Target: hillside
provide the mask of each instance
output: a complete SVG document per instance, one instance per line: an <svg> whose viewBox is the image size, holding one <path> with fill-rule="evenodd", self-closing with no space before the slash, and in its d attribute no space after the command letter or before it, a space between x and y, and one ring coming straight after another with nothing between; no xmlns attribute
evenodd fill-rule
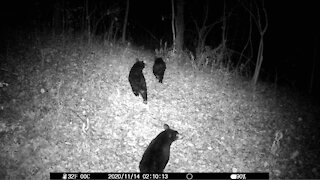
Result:
<svg viewBox="0 0 320 180"><path fill-rule="evenodd" d="M94 43L90 46L79 39L42 39L37 43L30 43L12 47L6 55L0 55L4 62L1 66L0 133L0 177L7 179L48 179L50 172L72 171L95 172L139 172L138 165L144 151L152 139L163 130L163 124L167 123L184 137L173 143L169 162L164 172L270 172L270 178L320 178L319 153L319 109L307 99L285 89L275 89L272 84L259 83L255 88L251 87L249 81L228 72L224 69L216 69L212 72L204 72L193 69L186 57L168 59L163 84L159 84L152 73L154 52L130 45L122 46L109 43ZM145 75L148 91L148 105L143 104L141 97L133 96L128 79L129 70L137 58L146 62Z"/></svg>

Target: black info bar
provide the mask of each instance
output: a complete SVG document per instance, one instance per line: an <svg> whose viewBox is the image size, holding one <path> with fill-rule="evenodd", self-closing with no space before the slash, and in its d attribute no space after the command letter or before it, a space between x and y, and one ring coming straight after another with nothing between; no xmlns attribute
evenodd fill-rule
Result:
<svg viewBox="0 0 320 180"><path fill-rule="evenodd" d="M231 180L246 179L269 179L269 173L102 173L70 172L56 172L54 173L50 173L50 180L94 180L92 179L101 180L152 180L169 180L173 179L180 180L185 180L208 179L227 179Z"/></svg>

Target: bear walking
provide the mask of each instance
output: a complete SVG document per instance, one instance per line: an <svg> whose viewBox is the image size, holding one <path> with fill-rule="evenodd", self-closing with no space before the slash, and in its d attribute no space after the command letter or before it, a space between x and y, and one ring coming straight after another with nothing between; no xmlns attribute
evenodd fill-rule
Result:
<svg viewBox="0 0 320 180"><path fill-rule="evenodd" d="M145 151L139 165L140 172L143 173L147 172L149 173L151 172L162 173L167 164L169 160L170 152L170 147L173 141L177 140L178 138L179 133L176 131L172 129L166 124L164 124L164 128L165 130L160 133L155 139L153 139Z"/></svg>
<svg viewBox="0 0 320 180"><path fill-rule="evenodd" d="M139 61L139 59L136 59L136 62L131 69L129 75L129 81L133 92L135 96L139 96L139 94L142 96L143 100L144 103L147 104L147 90L145 78L142 71L145 67L145 63L143 61Z"/></svg>
<svg viewBox="0 0 320 180"><path fill-rule="evenodd" d="M164 75L166 68L166 64L163 60L162 58L158 57L157 59L156 57L153 67L153 73L159 81L161 83L162 83Z"/></svg>

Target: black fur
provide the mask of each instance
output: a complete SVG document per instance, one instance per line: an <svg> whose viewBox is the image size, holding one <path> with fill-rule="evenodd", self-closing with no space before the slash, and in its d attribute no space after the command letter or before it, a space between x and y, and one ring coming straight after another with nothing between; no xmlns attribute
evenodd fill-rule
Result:
<svg viewBox="0 0 320 180"><path fill-rule="evenodd" d="M153 73L159 81L161 83L162 83L164 75L166 68L166 64L163 60L163 59L158 57L157 59L156 57L153 67Z"/></svg>
<svg viewBox="0 0 320 180"><path fill-rule="evenodd" d="M155 139L153 139L144 153L142 159L139 164L140 172L144 173L147 172L153 172L162 173L167 164L169 160L170 152L170 147L173 141L177 140L178 138L178 132L174 130L170 129L170 127L166 124L164 124L164 128L165 130L158 135Z"/></svg>
<svg viewBox="0 0 320 180"><path fill-rule="evenodd" d="M141 95L145 104L147 104L147 90L145 78L142 71L144 69L145 65L146 64L142 61L138 61L140 60L136 59L136 62L131 69L129 75L129 81L133 92L135 96Z"/></svg>

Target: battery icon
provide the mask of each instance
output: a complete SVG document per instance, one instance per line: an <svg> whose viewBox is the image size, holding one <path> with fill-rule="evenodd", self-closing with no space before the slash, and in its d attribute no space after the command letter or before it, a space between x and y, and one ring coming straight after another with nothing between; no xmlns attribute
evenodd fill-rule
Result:
<svg viewBox="0 0 320 180"><path fill-rule="evenodd" d="M246 174L231 174L230 177L232 179L246 179Z"/></svg>

